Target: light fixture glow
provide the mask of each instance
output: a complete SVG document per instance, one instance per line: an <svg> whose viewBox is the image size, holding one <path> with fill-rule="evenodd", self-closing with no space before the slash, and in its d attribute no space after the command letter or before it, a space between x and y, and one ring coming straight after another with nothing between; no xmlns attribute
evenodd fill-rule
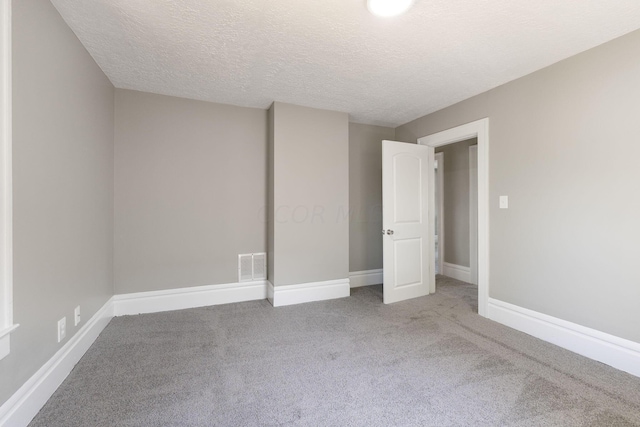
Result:
<svg viewBox="0 0 640 427"><path fill-rule="evenodd" d="M367 7L370 12L375 15L382 17L390 17L399 15L407 11L413 4L415 0L367 0Z"/></svg>

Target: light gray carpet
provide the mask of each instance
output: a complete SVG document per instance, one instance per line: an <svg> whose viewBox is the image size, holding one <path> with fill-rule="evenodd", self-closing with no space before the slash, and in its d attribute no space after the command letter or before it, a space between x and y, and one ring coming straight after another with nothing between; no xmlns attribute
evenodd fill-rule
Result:
<svg viewBox="0 0 640 427"><path fill-rule="evenodd" d="M391 305L382 305L381 286L353 289L351 298L277 308L264 301L117 318L112 321L55 394L30 425L34 426L508 426L640 426L640 379L479 317L476 313L477 287L439 276L437 294Z"/></svg>

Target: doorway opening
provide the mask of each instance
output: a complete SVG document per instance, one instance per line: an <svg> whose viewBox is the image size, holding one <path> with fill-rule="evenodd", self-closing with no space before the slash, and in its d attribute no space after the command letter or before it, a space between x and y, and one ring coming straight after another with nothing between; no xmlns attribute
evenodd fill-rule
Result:
<svg viewBox="0 0 640 427"><path fill-rule="evenodd" d="M435 149L435 203L434 207L435 223L435 254L436 262L435 269L436 273L468 283L477 285L477 139L473 138L439 147Z"/></svg>
<svg viewBox="0 0 640 427"><path fill-rule="evenodd" d="M488 180L488 170L489 136L488 132L489 120L486 118L418 139L418 144L427 146L429 151L429 165L427 169L431 175L429 181L429 206L436 206L436 196L435 149L471 139L477 139L477 147L471 155L475 155L477 159L477 166L474 184L469 173L469 185L477 188L477 200L473 201L469 198L469 205L474 202L478 210L470 209L470 217L477 215L477 233L477 243L473 243L471 237L469 244L469 261L471 261L473 247L477 248L477 266L475 275L478 287L478 313L484 317L488 317L489 282L489 256L488 211L489 207ZM436 215L432 208L429 223L430 251L430 293L435 293L436 252L435 248L436 222ZM444 255L442 248L443 238L446 234L446 229L442 235L438 233L438 243L440 251ZM471 228L471 218L469 218L469 228ZM469 265L469 274L472 269ZM439 259L444 259L441 255Z"/></svg>

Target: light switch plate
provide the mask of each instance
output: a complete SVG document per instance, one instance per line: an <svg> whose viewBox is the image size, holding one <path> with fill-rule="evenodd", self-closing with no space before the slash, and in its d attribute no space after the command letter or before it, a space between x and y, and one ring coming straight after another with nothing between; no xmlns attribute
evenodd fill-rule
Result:
<svg viewBox="0 0 640 427"><path fill-rule="evenodd" d="M500 209L508 209L509 204L508 200L508 196L500 196L499 199L499 205Z"/></svg>

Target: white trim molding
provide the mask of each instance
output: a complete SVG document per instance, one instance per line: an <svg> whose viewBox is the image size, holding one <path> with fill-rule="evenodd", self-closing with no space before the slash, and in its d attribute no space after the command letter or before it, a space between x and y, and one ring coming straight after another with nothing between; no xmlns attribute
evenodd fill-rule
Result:
<svg viewBox="0 0 640 427"><path fill-rule="evenodd" d="M358 271L349 273L350 287L351 288L374 285L378 285L383 283L383 269L374 269L372 270Z"/></svg>
<svg viewBox="0 0 640 427"><path fill-rule="evenodd" d="M478 314L484 317L488 317L489 283L489 182L489 118L485 118L417 139L418 143L429 146L432 151L430 159L434 158L433 151L438 147L474 138L478 139L478 263ZM430 255L432 270L435 270L435 255L432 248ZM434 207L434 189L431 187L429 205ZM431 236L435 235L435 224L430 219ZM435 292L435 275L431 275L432 285ZM434 171L432 164L428 170ZM434 182L434 174L430 180ZM434 248L434 243L429 246Z"/></svg>
<svg viewBox="0 0 640 427"><path fill-rule="evenodd" d="M273 284L269 281L267 283L267 298L269 302L273 305L274 293L275 293L274 289L275 289Z"/></svg>
<svg viewBox="0 0 640 427"><path fill-rule="evenodd" d="M443 262L443 272L441 273L445 276L469 283L471 283L471 272L470 267L467 267L445 262Z"/></svg>
<svg viewBox="0 0 640 427"><path fill-rule="evenodd" d="M538 338L631 374L640 377L640 343L635 342L531 310L498 300L489 298L489 319Z"/></svg>
<svg viewBox="0 0 640 427"><path fill-rule="evenodd" d="M437 165L434 172L434 213L437 209L438 227L437 231L434 224L434 233L437 232L434 241L434 248L437 243L438 249L438 263L437 267L434 271L440 274L444 271L445 237L445 227L444 200L445 202L444 189L445 159L444 151L439 153L434 153L434 160Z"/></svg>
<svg viewBox="0 0 640 427"><path fill-rule="evenodd" d="M0 24L2 25L0 33L0 193L0 332L0 360L10 353L10 334L18 326L13 324L13 273L12 202L12 105L11 70L12 64L11 57L11 0L1 0L0 7Z"/></svg>
<svg viewBox="0 0 640 427"><path fill-rule="evenodd" d="M107 325L113 316L113 309L112 300L109 300L71 339L28 380L0 408L0 426L27 426L57 389Z"/></svg>
<svg viewBox="0 0 640 427"><path fill-rule="evenodd" d="M470 233L470 283L477 285L478 283L478 199L478 195L477 191L478 187L477 183L478 179L477 168L478 148L476 144L469 147L469 181L470 189L469 193Z"/></svg>
<svg viewBox="0 0 640 427"><path fill-rule="evenodd" d="M213 285L126 294L115 295L113 299L114 303L114 315L118 316L160 312L224 304L256 300L262 300L267 298L267 281L259 281Z"/></svg>
<svg viewBox="0 0 640 427"><path fill-rule="evenodd" d="M350 282L348 278L344 279L306 283L294 285L278 286L273 287L273 296L270 301L274 307L278 307L303 303L341 298L350 296Z"/></svg>

